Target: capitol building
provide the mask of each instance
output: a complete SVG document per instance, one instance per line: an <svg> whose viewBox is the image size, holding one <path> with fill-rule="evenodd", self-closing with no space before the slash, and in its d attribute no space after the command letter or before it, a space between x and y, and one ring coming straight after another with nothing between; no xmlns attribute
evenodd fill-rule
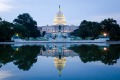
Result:
<svg viewBox="0 0 120 80"><path fill-rule="evenodd" d="M45 26L41 26L38 28L41 32L45 31L47 35L48 34L58 34L56 33L60 32L64 35L66 35L71 32L72 32L76 29L78 29L78 26L71 25L67 25L65 16L64 15L61 10L60 4L59 6L59 10L55 16L53 22L55 24L48 26L50 25Z"/></svg>

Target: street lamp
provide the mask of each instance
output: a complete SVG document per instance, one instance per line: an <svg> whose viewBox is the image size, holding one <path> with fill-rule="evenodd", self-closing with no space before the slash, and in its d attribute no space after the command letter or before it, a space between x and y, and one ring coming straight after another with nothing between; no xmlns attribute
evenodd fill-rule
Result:
<svg viewBox="0 0 120 80"><path fill-rule="evenodd" d="M104 47L104 51L107 51L107 49L108 48Z"/></svg>
<svg viewBox="0 0 120 80"><path fill-rule="evenodd" d="M107 33L103 33L103 36L106 37L107 35Z"/></svg>
<svg viewBox="0 0 120 80"><path fill-rule="evenodd" d="M16 36L19 36L17 32Z"/></svg>
<svg viewBox="0 0 120 80"><path fill-rule="evenodd" d="M110 49L106 47L103 48L104 51L108 51Z"/></svg>

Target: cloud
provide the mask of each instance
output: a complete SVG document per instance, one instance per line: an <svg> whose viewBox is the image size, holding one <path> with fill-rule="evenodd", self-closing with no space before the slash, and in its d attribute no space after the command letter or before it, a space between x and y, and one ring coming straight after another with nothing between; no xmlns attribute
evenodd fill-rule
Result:
<svg viewBox="0 0 120 80"><path fill-rule="evenodd" d="M79 23L83 20L79 19L81 20L74 19L76 20L67 20L67 24L70 25L77 25L77 26L81 24Z"/></svg>
<svg viewBox="0 0 120 80"><path fill-rule="evenodd" d="M118 21L120 21L120 13L115 13L111 14L101 15L90 17L89 20L95 21L99 21L100 23L100 21L108 18L112 18Z"/></svg>
<svg viewBox="0 0 120 80"><path fill-rule="evenodd" d="M0 3L0 12L4 12L9 11L14 8L13 7L13 6L8 3L10 1L8 0L3 0L5 1L1 0Z"/></svg>
<svg viewBox="0 0 120 80"><path fill-rule="evenodd" d="M78 19L74 19L72 20L68 19L67 23L71 25L72 24L76 25L80 25L81 21L85 20L92 21L100 22L105 19L112 18L115 20L117 20L117 23L120 24L120 13L108 13L110 14L97 15L89 17L87 16L88 17L84 17L84 16Z"/></svg>
<svg viewBox="0 0 120 80"><path fill-rule="evenodd" d="M13 76L14 75L10 73L12 72L6 71L0 71L0 80L4 80L9 77Z"/></svg>

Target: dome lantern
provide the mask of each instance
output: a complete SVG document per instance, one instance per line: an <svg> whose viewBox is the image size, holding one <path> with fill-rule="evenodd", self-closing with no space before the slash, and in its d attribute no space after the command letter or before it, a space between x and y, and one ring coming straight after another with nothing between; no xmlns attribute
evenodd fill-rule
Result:
<svg viewBox="0 0 120 80"><path fill-rule="evenodd" d="M66 21L65 17L61 11L61 8L59 4L59 10L55 17L54 18L54 25L66 25Z"/></svg>

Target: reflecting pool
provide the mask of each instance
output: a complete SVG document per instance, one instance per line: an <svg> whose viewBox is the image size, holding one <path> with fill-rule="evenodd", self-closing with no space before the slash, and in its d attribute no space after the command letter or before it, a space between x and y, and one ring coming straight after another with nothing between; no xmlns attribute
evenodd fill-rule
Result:
<svg viewBox="0 0 120 80"><path fill-rule="evenodd" d="M1 44L0 47L0 80L120 80L120 44L101 44L103 43L95 44L84 44L58 43L51 43L53 44L46 43L43 44Z"/></svg>

